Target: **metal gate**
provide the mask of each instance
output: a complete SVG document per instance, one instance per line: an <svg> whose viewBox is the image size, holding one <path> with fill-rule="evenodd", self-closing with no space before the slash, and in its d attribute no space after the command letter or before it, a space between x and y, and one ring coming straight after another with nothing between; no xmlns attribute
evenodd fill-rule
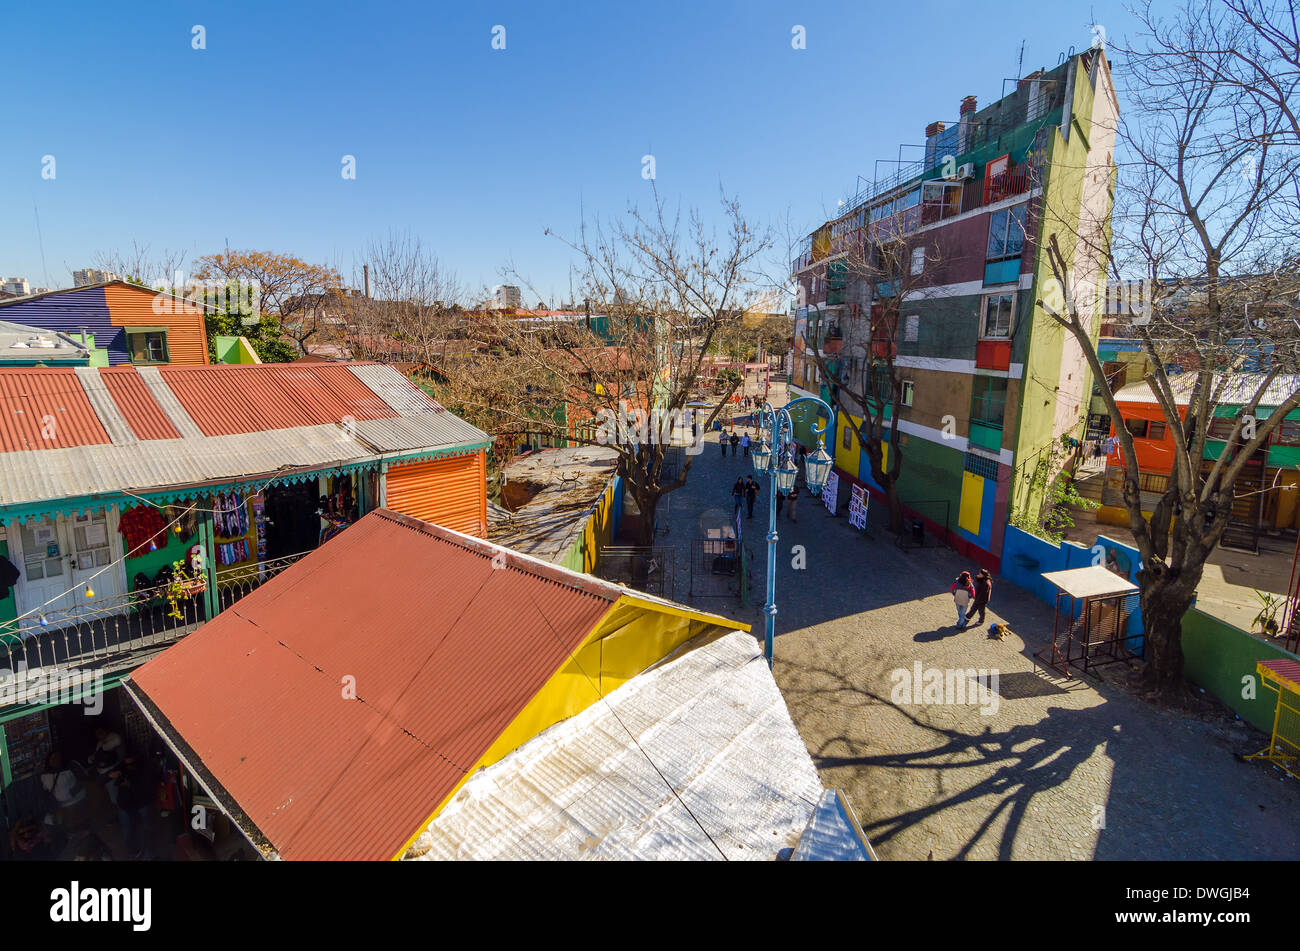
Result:
<svg viewBox="0 0 1300 951"><path fill-rule="evenodd" d="M674 550L670 547L644 546L605 546L599 553L594 573L597 577L624 585L649 594L653 594L670 600L674 599Z"/></svg>
<svg viewBox="0 0 1300 951"><path fill-rule="evenodd" d="M746 603L749 591L752 557L752 552L743 540L721 537L705 537L692 540L691 547L690 588L689 595L690 599L715 597L740 599L742 605Z"/></svg>

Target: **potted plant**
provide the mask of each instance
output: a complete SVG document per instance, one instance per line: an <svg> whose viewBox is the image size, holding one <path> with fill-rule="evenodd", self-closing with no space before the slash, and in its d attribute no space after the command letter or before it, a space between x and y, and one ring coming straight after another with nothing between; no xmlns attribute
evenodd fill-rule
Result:
<svg viewBox="0 0 1300 951"><path fill-rule="evenodd" d="M1256 633L1269 637L1276 637L1279 633L1279 625L1277 619L1277 613L1285 603L1286 599L1275 594L1254 589L1254 595L1261 605L1261 609L1252 621L1252 625Z"/></svg>
<svg viewBox="0 0 1300 951"><path fill-rule="evenodd" d="M180 602L203 593L206 589L206 577L191 570L184 559L173 562L173 572L167 588L167 598L170 610L167 615L178 620L183 620L184 616L180 609Z"/></svg>

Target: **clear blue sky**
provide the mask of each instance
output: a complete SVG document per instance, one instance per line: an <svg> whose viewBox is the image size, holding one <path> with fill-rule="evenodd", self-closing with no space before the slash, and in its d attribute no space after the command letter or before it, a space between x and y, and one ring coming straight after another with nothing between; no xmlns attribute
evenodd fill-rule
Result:
<svg viewBox="0 0 1300 951"><path fill-rule="evenodd" d="M763 223L791 222L805 231L902 142L917 143L928 120L954 120L963 94L990 103L1015 71L1023 38L1025 71L1056 64L1063 50L1089 46L1093 21L1114 38L1133 28L1120 3L1005 2L996 6L933 2L839 3L710 2L294 3L214 2L119 5L73 1L10 4L0 40L0 81L7 112L0 158L0 275L27 277L34 285L71 286L69 269L87 266L94 251L139 243L203 254L229 246L289 252L351 272L363 243L392 229L416 232L470 288L500 283L499 268L510 260L547 296L567 298L569 253L545 228L572 235L582 212L612 217L649 198L640 158L652 153L661 194L715 213L719 184L739 196L747 214ZM356 180L340 177L343 155L356 156ZM195 23L206 28L206 51L190 48ZM806 50L790 46L794 25L806 27ZM40 177L44 155L56 157L56 179ZM492 28L505 26L506 50L492 50Z"/></svg>

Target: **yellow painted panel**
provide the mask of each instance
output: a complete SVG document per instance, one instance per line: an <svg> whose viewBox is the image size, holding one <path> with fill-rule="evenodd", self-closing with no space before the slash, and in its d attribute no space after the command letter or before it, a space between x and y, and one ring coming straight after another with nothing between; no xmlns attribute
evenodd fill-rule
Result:
<svg viewBox="0 0 1300 951"><path fill-rule="evenodd" d="M494 763L551 726L578 713L669 654L686 641L700 634L749 629L749 625L671 605L623 596L609 609L570 658L543 686L429 816L417 828L392 859L399 860L417 837L452 799L475 772Z"/></svg>
<svg viewBox="0 0 1300 951"><path fill-rule="evenodd" d="M860 418L841 412L839 430L836 434L835 445L835 464L840 470L857 477L860 459L861 447L857 434L856 429L862 422ZM849 448L844 447L844 430L849 429Z"/></svg>
<svg viewBox="0 0 1300 951"><path fill-rule="evenodd" d="M979 535L984 487L984 477L968 472L963 472L963 478L959 517L959 526L967 531Z"/></svg>

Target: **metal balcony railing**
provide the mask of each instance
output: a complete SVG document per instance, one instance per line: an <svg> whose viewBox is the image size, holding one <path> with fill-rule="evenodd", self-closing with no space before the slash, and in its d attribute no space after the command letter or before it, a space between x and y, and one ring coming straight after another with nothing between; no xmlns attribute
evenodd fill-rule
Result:
<svg viewBox="0 0 1300 951"><path fill-rule="evenodd" d="M207 620L205 604L206 584L200 579L172 598L169 585L151 586L113 597L100 598L70 607L48 607L0 624L0 705L44 700L52 685L48 675L111 667L135 653L165 646L194 631ZM216 573L218 610L224 610L304 556L304 552L257 564L220 569Z"/></svg>
<svg viewBox="0 0 1300 951"><path fill-rule="evenodd" d="M41 700L52 685L46 675L53 670L109 666L115 658L138 650L167 645L194 630L204 621L203 589L194 586L190 595L169 599L169 586L163 585L81 603L69 608L48 607L0 625L0 667L11 676L4 677L3 705Z"/></svg>
<svg viewBox="0 0 1300 951"><path fill-rule="evenodd" d="M982 204L990 204L1029 191L1033 184L1033 165L1023 164L998 175L985 177Z"/></svg>

